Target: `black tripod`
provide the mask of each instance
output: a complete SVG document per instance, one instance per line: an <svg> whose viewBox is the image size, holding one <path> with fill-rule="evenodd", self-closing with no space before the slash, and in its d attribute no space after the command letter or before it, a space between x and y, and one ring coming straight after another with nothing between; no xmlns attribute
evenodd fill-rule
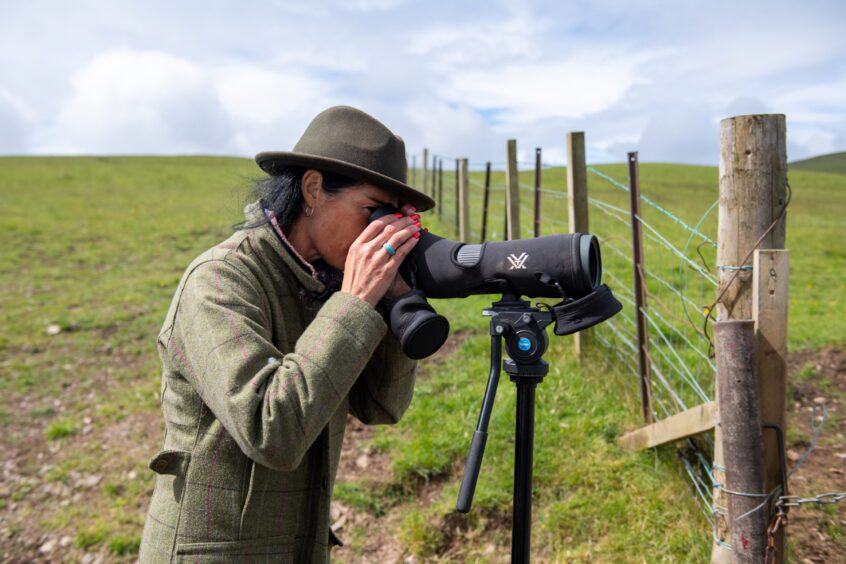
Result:
<svg viewBox="0 0 846 564"><path fill-rule="evenodd" d="M486 442L488 426L499 379L502 359L502 340L505 339L506 350L511 359L502 363L503 368L517 386L516 429L512 531L512 562L519 563L528 562L530 553L531 525L533 448L535 402L535 389L549 371L548 363L541 359L548 346L548 339L544 329L555 320L552 312L530 307L529 303L513 295L506 294L501 301L493 303L490 309L484 310L483 315L490 316L491 352L490 374L478 422L472 441L457 503L457 511L464 513L469 512L476 485Z"/></svg>

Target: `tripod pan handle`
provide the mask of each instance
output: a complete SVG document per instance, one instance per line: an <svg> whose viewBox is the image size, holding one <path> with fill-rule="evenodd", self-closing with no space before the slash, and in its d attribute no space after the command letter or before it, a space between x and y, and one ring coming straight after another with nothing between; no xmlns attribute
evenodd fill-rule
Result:
<svg viewBox="0 0 846 564"><path fill-rule="evenodd" d="M463 478L459 492L456 508L460 513L465 513L469 512L474 494L479 474L487 438L487 432L476 430L472 439Z"/></svg>

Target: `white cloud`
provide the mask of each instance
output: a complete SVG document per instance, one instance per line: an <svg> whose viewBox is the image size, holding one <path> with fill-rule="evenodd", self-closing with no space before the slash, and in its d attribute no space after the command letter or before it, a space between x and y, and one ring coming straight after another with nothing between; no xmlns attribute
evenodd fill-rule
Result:
<svg viewBox="0 0 846 564"><path fill-rule="evenodd" d="M630 63L617 62L608 57L585 55L560 61L522 65L512 65L487 71L469 71L453 76L445 94L454 101L462 100L476 107L501 111L501 120L513 123L523 123L549 117L581 117L604 110L618 102L628 89L637 82L636 66Z"/></svg>
<svg viewBox="0 0 846 564"><path fill-rule="evenodd" d="M755 0L741 5L721 0L702 6L644 0L492 2L483 10L472 0L455 0L446 8L417 0L288 0L203 3L193 0L173 4L160 0L129 4L87 0L72 8L56 8L44 0L35 0L4 7L0 28L0 150L28 152L231 153L250 155L259 150L291 148L309 120L320 110L337 103L360 106L396 130L416 153L424 144L435 152L501 162L505 138L515 138L529 157L534 146L543 146L545 160L560 160L566 130L585 130L590 159L622 161L626 150L639 149L645 160L716 161L714 130L718 119L744 113L775 112L787 114L790 155L846 149L846 79L846 34L842 33L846 4L837 0L806 0L803 5ZM20 110L26 107L39 109L36 115Z"/></svg>
<svg viewBox="0 0 846 564"><path fill-rule="evenodd" d="M31 120L31 113L24 104L6 91L0 87L0 154L23 154L27 152L29 143L29 136L28 131Z"/></svg>
<svg viewBox="0 0 846 564"><path fill-rule="evenodd" d="M98 55L72 76L72 93L61 110L56 137L53 141L57 150L65 152L96 153L224 153L230 150L228 120L219 101L211 78L203 68L189 61L163 53L117 49Z"/></svg>

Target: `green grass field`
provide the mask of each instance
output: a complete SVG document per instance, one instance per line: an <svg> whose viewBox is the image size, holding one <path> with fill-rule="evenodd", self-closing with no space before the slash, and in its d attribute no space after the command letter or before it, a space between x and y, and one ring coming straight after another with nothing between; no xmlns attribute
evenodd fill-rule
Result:
<svg viewBox="0 0 846 564"><path fill-rule="evenodd" d="M831 173L846 174L846 152L842 152L825 155L823 155L790 163L791 168L805 170Z"/></svg>
<svg viewBox="0 0 846 564"><path fill-rule="evenodd" d="M162 425L158 413L159 376L154 340L182 271L196 255L227 236L240 218L251 180L260 176L252 161L218 157L0 158L0 197L2 201L0 263L0 422L3 426L3 452L16 460L3 491L1 511L14 515L12 536L62 530L79 550L106 550L114 559L131 558L137 546L154 475L145 466L161 444ZM632 455L617 448L615 438L638 423L638 391L633 381L598 352L590 366L582 370L570 356L570 338L555 338L547 357L554 368L538 391L535 448L535 553L549 559L623 561L705 561L710 551L709 529L672 447ZM402 518L396 534L405 549L430 559L450 543L443 524L451 519L463 460L476 420L488 372L487 323L479 312L496 297L436 301L435 305L467 339L445 362L426 363L409 413L398 426L379 431L370 445L390 458L391 477L383 489L371 491L365 484L341 483L337 495L348 504L401 512ZM789 173L794 195L788 215L787 245L791 250L790 348L796 349L846 345L846 301L840 276L846 271L846 252L841 221L846 215L846 183L841 175L802 171ZM486 543L508 547L507 520L511 495L514 410L514 385L502 379L473 513L459 523L468 539L457 557L484 560ZM717 170L709 167L647 164L640 166L643 192L694 225L717 198ZM544 234L566 231L565 201L552 195L544 198ZM445 199L442 220L433 212L422 220L435 231L451 234L451 200ZM590 177L590 194L611 201L626 195ZM564 169L547 169L543 185L550 190L564 189ZM494 192L490 215L501 238L502 192ZM670 277L679 264L668 256L652 264ZM413 495L426 482L439 485L424 503ZM623 164L597 167L620 180L626 179ZM474 230L480 231L480 188L474 192ZM661 230L672 230L671 220L646 214ZM716 224L715 212L703 221L703 230L713 236ZM608 226L597 217L595 225L599 233ZM60 333L48 336L50 325L58 325ZM350 531L353 542L367 531Z"/></svg>

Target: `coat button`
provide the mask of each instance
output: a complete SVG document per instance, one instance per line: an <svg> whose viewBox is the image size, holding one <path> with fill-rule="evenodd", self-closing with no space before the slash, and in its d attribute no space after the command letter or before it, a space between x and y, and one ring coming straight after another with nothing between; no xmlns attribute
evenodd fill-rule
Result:
<svg viewBox="0 0 846 564"><path fill-rule="evenodd" d="M156 460L154 466L154 470L160 473L164 473L168 468L169 464L167 458L161 458Z"/></svg>

